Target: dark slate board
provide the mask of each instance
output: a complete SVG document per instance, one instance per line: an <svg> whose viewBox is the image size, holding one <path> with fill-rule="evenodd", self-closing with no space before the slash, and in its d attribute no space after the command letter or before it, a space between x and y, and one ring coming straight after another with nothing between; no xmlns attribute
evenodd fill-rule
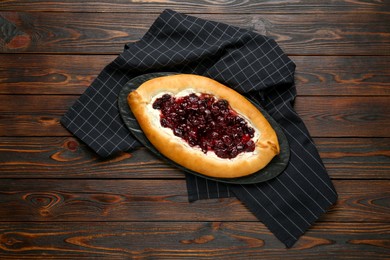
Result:
<svg viewBox="0 0 390 260"><path fill-rule="evenodd" d="M216 181L233 184L250 184L262 182L269 180L279 175L286 167L289 161L290 153L288 142L284 133L276 121L265 111L253 101L249 99L258 109L270 123L277 134L281 151L279 155L275 157L266 167L250 175L237 178L216 178L207 176L190 170L180 165L169 159L159 152L150 142L144 134L137 121L130 109L127 101L127 97L130 92L138 88L143 83L154 78L176 74L178 73L164 72L152 73L142 75L134 78L124 85L118 97L118 107L124 123L136 139L157 156L172 165L186 172L193 174L197 176Z"/></svg>

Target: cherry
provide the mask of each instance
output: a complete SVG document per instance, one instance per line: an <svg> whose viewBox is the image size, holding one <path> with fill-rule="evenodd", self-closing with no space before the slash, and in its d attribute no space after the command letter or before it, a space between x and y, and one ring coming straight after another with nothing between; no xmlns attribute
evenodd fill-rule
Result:
<svg viewBox="0 0 390 260"><path fill-rule="evenodd" d="M166 93L161 97L155 100L152 107L161 111L160 118L160 122L162 126L172 129L174 134L183 139L191 146L199 146L204 153L212 150L219 158L235 158L239 153L246 152L252 152L255 148L255 144L251 139L254 135L254 129L230 107L228 101L223 99L218 99L211 95L205 93L198 95L193 93L186 96L176 98Z"/></svg>

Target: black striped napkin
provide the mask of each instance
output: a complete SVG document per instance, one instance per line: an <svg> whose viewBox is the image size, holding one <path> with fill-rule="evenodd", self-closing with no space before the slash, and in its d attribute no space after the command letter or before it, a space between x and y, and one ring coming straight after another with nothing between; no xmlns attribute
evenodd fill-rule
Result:
<svg viewBox="0 0 390 260"><path fill-rule="evenodd" d="M178 13L171 10L165 10L157 19L142 39L134 43L127 44L123 53L116 58L112 63L108 64L92 84L61 119L61 123L72 133L92 148L95 152L104 157L112 155L120 151L128 151L140 145L131 135L121 120L117 106L117 96L123 85L133 77L146 73L166 71L204 75L220 82L255 100L268 111L281 126L287 136L291 149L291 158L288 166L284 172L276 178L268 182L250 185L231 185L215 182L191 175L186 175L189 200L235 196L251 210L287 247L291 247L298 239L337 199L337 194L330 180L313 142L304 124L293 109L293 103L296 93L294 82L295 65L283 52L274 40L247 30Z"/></svg>

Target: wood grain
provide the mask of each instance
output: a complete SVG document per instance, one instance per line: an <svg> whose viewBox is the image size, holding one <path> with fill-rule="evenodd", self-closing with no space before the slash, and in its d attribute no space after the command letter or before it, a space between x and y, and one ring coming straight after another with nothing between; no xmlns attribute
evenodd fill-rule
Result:
<svg viewBox="0 0 390 260"><path fill-rule="evenodd" d="M66 13L34 12L29 13L19 12L1 12L0 15L6 20L2 24L2 31L0 43L0 52L11 53L76 53L117 54L123 50L124 44L139 40L146 32L158 15L152 15L119 13L85 13L81 16L77 13ZM331 13L325 14L301 14L297 15L287 14L264 15L252 14L241 15L219 14L199 14L198 17L226 23L255 31L275 39L286 52L291 55L390 55L390 29L384 21L389 19L387 14L346 14L342 15ZM13 26L17 28L18 33L6 29ZM18 38L20 34L25 35L22 40Z"/></svg>
<svg viewBox="0 0 390 260"><path fill-rule="evenodd" d="M82 94L106 65L116 58L116 55L36 55L17 54L12 55L0 54L0 94ZM293 60L296 64L296 82L298 95L323 95L330 96L353 95L359 96L372 95L382 96L390 94L390 70L386 69L390 66L390 56L381 57L373 56L293 56Z"/></svg>
<svg viewBox="0 0 390 260"><path fill-rule="evenodd" d="M389 179L390 165L390 140L386 138L316 138L314 141L319 151L321 157L324 162L329 173L333 178L358 179L376 179L378 178Z"/></svg>
<svg viewBox="0 0 390 260"><path fill-rule="evenodd" d="M124 0L108 1L97 1L89 0L81 2L53 0L49 1L45 1L41 0L32 2L24 0L9 0L2 4L2 10L17 11L24 11L27 9L30 11L35 11L74 12L119 12L158 13L167 8L182 12L191 13L290 13L344 13L348 12L361 13L371 12L376 13L390 13L389 7L385 1L348 1L342 0L332 1L332 4L325 0L299 1L260 1L252 0L246 1L242 0L226 1L191 0L181 1L176 0L164 1L128 1Z"/></svg>
<svg viewBox="0 0 390 260"><path fill-rule="evenodd" d="M34 55L18 54L12 55L4 54L0 55L0 91L1 94L82 94L102 70L108 64L115 59L116 55Z"/></svg>
<svg viewBox="0 0 390 260"><path fill-rule="evenodd" d="M330 254L333 259L339 259L345 256L354 259L388 259L389 253L389 244L388 235L390 231L390 224L367 223L363 226L355 223L318 223L303 236L292 249L288 250L260 223L234 222L153 222L99 223L76 223L49 223L45 224L39 223L28 224L0 223L0 256L5 256L9 259L53 259L75 258L92 259L102 258L117 259L132 258L136 259L201 258L226 259L226 257L236 259L280 259L288 255L288 259L329 259Z"/></svg>
<svg viewBox="0 0 390 260"><path fill-rule="evenodd" d="M279 1L234 0L224 1L194 0L131 0L96 0L74 1L47 0L25 1L7 0L0 3L0 259L190 259L390 259L390 253L390 97L390 6L385 0L314 0ZM245 28L275 39L296 64L296 83L298 95L295 107L310 132L339 195L337 204L319 219L291 249L284 249L284 245L236 198L203 200L189 203L183 174L155 157L144 148L102 159L60 125L59 119L92 82L101 70L121 52L125 44L138 41L165 8Z"/></svg>
<svg viewBox="0 0 390 260"><path fill-rule="evenodd" d="M0 136L71 136L71 134L63 128L60 122L60 118L64 113L64 111L58 111L57 113L53 112L37 114L23 114L19 115L15 114L5 114L0 115Z"/></svg>
<svg viewBox="0 0 390 260"><path fill-rule="evenodd" d="M295 109L307 126L310 132L313 137L390 137L390 133L388 130L390 126L390 97L320 97L314 96L312 97L299 97L296 102ZM57 95L0 95L0 110L2 113L0 116L0 136L69 136L70 134L59 122L60 118L76 100L79 96Z"/></svg>
<svg viewBox="0 0 390 260"><path fill-rule="evenodd" d="M204 200L188 203L187 193L185 180L79 180L9 179L2 179L0 186L0 221L172 221L259 221L241 202L234 198ZM335 180L334 183L339 195L338 203L326 214L321 217L319 221L332 222L387 222L390 210L390 181L346 180Z"/></svg>
<svg viewBox="0 0 390 260"><path fill-rule="evenodd" d="M144 148L127 153L122 153L107 159L100 158L84 144L72 137L2 137L0 141L0 178L103 178L137 179L184 178L182 172L158 159ZM332 179L390 179L390 138L315 138L314 141Z"/></svg>
<svg viewBox="0 0 390 260"><path fill-rule="evenodd" d="M296 99L295 107L297 112L305 123L312 136L327 137L379 137L388 137L390 133L387 129L390 129L390 117L390 97L301 97Z"/></svg>
<svg viewBox="0 0 390 260"><path fill-rule="evenodd" d="M291 59L296 63L296 71L295 78L298 95L316 95L339 96L349 95L360 96L365 96L380 95L378 96L390 95L390 63L388 56L295 56Z"/></svg>

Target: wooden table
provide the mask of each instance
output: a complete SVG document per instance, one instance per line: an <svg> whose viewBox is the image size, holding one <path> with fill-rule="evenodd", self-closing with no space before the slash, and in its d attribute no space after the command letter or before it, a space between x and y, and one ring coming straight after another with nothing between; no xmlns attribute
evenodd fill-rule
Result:
<svg viewBox="0 0 390 260"><path fill-rule="evenodd" d="M25 1L7 0L0 4L0 259L51 258L99 258L116 259L131 258L210 257L246 259L287 257L295 259L390 258L390 15L390 5L384 1L306 1L214 1L187 0L184 4L179 1L79 1ZM144 148L103 160L61 126L58 120L88 86L101 70L121 52L125 43L135 41L141 37L161 11L166 8L254 30L275 39L297 65L296 76L298 95L295 107L310 131L339 194L338 203L313 226L291 249L287 249L236 198L207 200L188 203L184 178L182 173L159 160Z"/></svg>

